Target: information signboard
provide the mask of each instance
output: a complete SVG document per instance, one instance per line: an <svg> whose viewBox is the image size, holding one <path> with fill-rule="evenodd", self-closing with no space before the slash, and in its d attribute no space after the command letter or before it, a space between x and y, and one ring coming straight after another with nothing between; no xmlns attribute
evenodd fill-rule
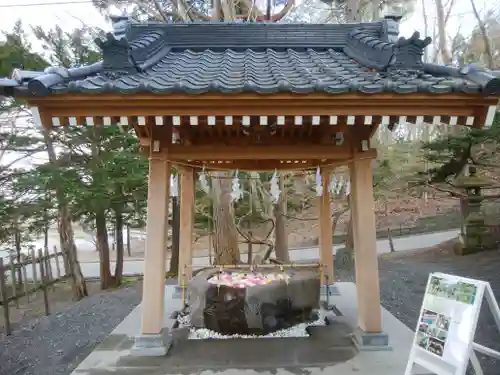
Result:
<svg viewBox="0 0 500 375"><path fill-rule="evenodd" d="M474 337L484 294L487 287L491 290L486 282L440 273L432 273L429 277L415 334L405 375L410 375L415 363L439 375L464 375L466 371L469 360L473 354L472 350Z"/></svg>

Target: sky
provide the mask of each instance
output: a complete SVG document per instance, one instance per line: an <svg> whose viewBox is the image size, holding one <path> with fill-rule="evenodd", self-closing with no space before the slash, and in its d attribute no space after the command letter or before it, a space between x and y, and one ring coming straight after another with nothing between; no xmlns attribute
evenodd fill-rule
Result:
<svg viewBox="0 0 500 375"><path fill-rule="evenodd" d="M48 30L56 24L68 30L81 26L83 22L88 25L110 30L110 26L103 17L92 5L90 0L0 0L0 28L4 30L11 30L17 19L21 19L26 28L39 25ZM472 14L470 0L454 0L454 5L448 25L448 32L451 36L459 30L464 33L469 33L476 23ZM401 26L401 35L408 36L415 31L420 31L424 36L422 10L422 0L417 0L416 8L411 17L403 22ZM498 0L474 0L477 6L483 14L486 9L491 9L495 7L500 11ZM424 0L430 25L435 19L435 6L433 0ZM59 3L55 5L41 5L48 3ZM433 36L431 29L428 36Z"/></svg>

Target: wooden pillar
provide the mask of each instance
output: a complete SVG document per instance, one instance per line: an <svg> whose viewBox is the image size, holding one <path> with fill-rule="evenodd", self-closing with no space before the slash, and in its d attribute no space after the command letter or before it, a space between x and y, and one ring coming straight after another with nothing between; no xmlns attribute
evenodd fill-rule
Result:
<svg viewBox="0 0 500 375"><path fill-rule="evenodd" d="M373 189L372 159L357 159L350 164L351 180L351 203L353 231L354 252L356 279L357 295L358 325L365 333L376 333L381 332L381 318L380 293L377 250L376 246L376 231Z"/></svg>
<svg viewBox="0 0 500 375"><path fill-rule="evenodd" d="M319 238L320 260L321 264L325 266L324 270L325 274L321 281L322 285L330 284L334 284L334 267L333 244L332 215L331 204L330 199L331 195L328 189L329 182L331 177L331 170L322 168L321 173L323 188L323 193L321 197L319 197L319 221L320 233Z"/></svg>
<svg viewBox="0 0 500 375"><path fill-rule="evenodd" d="M186 267L186 265L191 265L193 257L192 244L194 217L194 202L195 194L194 169L190 167L179 168L181 182L180 197L180 228L179 232L180 237L179 246L179 268L178 281L179 285L191 279L192 273L192 267Z"/></svg>
<svg viewBox="0 0 500 375"><path fill-rule="evenodd" d="M159 335L164 325L164 295L166 271L166 253L165 249L168 219L169 194L171 165L162 154L150 157L149 170L148 201L148 207L146 237L146 246L144 262L143 298L141 308L141 335Z"/></svg>

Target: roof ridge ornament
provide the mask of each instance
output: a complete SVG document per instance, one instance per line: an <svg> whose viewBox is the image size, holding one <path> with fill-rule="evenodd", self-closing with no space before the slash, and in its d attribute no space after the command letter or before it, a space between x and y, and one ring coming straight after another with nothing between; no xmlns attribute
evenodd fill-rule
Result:
<svg viewBox="0 0 500 375"><path fill-rule="evenodd" d="M383 40L394 43L397 42L399 34L399 26L402 16L394 14L389 14L384 16L383 25L382 27L383 31Z"/></svg>
<svg viewBox="0 0 500 375"><path fill-rule="evenodd" d="M420 33L416 30L410 38L400 37L395 44L394 53L394 60L390 65L389 70L423 70L424 66L422 58L426 47L431 44L432 40L429 36L424 39L420 39Z"/></svg>
<svg viewBox="0 0 500 375"><path fill-rule="evenodd" d="M379 70L385 70L391 62L391 59L394 53L394 44L384 41L363 29L364 28L357 28L348 33L346 43L346 47L344 47L343 52L352 59L369 68L373 68Z"/></svg>
<svg viewBox="0 0 500 375"><path fill-rule="evenodd" d="M121 39L125 37L129 29L131 22L130 18L127 16L120 16L114 15L116 16L110 16L111 21L113 29L113 34L115 35L116 39Z"/></svg>
<svg viewBox="0 0 500 375"><path fill-rule="evenodd" d="M431 43L432 39L428 37L424 39L420 39L420 33L415 31L410 38L401 37L395 42L388 42L367 32L362 28L358 28L353 30L347 35L346 46L343 51L346 55L365 66L379 70L407 70L422 71L424 67L423 58L424 49Z"/></svg>
<svg viewBox="0 0 500 375"><path fill-rule="evenodd" d="M112 33L107 33L105 41L99 38L94 39L96 44L103 51L103 74L109 78L116 79L125 75L137 73L139 70L132 56L130 44L125 36L118 38Z"/></svg>

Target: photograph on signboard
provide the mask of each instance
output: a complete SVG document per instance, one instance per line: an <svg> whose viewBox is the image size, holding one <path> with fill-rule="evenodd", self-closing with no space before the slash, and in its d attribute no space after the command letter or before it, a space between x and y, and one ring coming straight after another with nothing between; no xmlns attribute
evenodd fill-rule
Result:
<svg viewBox="0 0 500 375"><path fill-rule="evenodd" d="M436 355L442 356L448 335L448 331L450 323L450 318L442 314L439 314L433 311L424 309L422 315L418 328L417 342L420 347Z"/></svg>
<svg viewBox="0 0 500 375"><path fill-rule="evenodd" d="M449 299L468 304L474 304L475 298L477 291L477 286L473 284L459 281L460 282L455 282L447 280L441 277L436 276L432 276L427 293L432 295Z"/></svg>
<svg viewBox="0 0 500 375"><path fill-rule="evenodd" d="M436 327L438 326L433 325L428 327L427 334L431 336L432 337L437 337L439 333L440 329Z"/></svg>
<svg viewBox="0 0 500 375"><path fill-rule="evenodd" d="M428 333L429 325L426 323L421 322L419 326L418 331L419 332L426 334Z"/></svg>
<svg viewBox="0 0 500 375"><path fill-rule="evenodd" d="M457 301L473 305L474 303L477 292L477 286L473 284L469 283L462 282L458 282L456 287L455 296Z"/></svg>
<svg viewBox="0 0 500 375"><path fill-rule="evenodd" d="M442 341L438 339L433 337L429 337L428 342L427 350L432 353L441 357L443 355L445 343Z"/></svg>
<svg viewBox="0 0 500 375"><path fill-rule="evenodd" d="M445 316L446 315L439 314L437 319L436 322L436 326L440 329L448 331L449 330L450 322L450 318Z"/></svg>
<svg viewBox="0 0 500 375"><path fill-rule="evenodd" d="M424 349L427 349L429 336L428 337L425 333L419 332L417 336L417 345Z"/></svg>
<svg viewBox="0 0 500 375"><path fill-rule="evenodd" d="M435 324L438 318L438 314L436 312L424 309L422 315L421 324L425 324L429 326L431 326Z"/></svg>
<svg viewBox="0 0 500 375"><path fill-rule="evenodd" d="M444 341L442 342L446 342L448 332L446 330L438 329L435 337L438 339Z"/></svg>

